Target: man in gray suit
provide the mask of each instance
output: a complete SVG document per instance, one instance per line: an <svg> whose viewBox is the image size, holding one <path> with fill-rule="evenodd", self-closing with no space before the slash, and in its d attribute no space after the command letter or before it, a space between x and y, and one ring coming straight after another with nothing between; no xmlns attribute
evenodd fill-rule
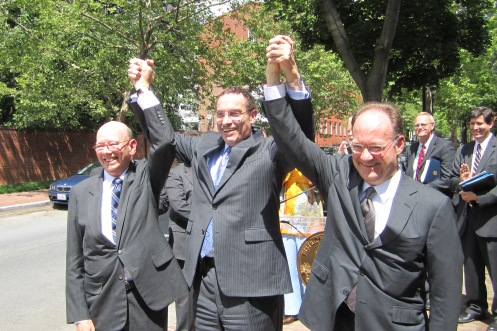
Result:
<svg viewBox="0 0 497 331"><path fill-rule="evenodd" d="M193 183L193 179L191 167L182 163L178 163L175 167L171 168L169 175L166 181L165 188L168 197L169 205L169 242L181 268L183 269L186 257L186 228L191 210L191 206ZM194 331L193 300L191 290L188 295L183 298L176 300L176 330L185 330Z"/></svg>
<svg viewBox="0 0 497 331"><path fill-rule="evenodd" d="M398 110L388 103L369 103L360 108L353 118L352 154L327 155L305 137L288 107L285 99L268 100L263 103L277 145L301 172L318 187L327 203L327 221L324 235L315 259L299 316L300 320L312 330L456 330L462 278L462 251L457 236L454 211L450 201L446 196L406 176L399 168L397 159L404 147L403 124ZM427 273L432 287L430 292L431 312L429 318L425 308L424 279Z"/></svg>
<svg viewBox="0 0 497 331"><path fill-rule="evenodd" d="M415 130L419 141L410 146L407 155L407 161L406 174L411 177L426 184L451 197L452 193L449 188L449 178L454 159L455 151L454 147L451 141L438 137L434 134L435 122L433 116L425 111L417 114L414 121ZM433 171L422 180L422 175L428 162L436 162L440 164L440 169L434 175Z"/></svg>
<svg viewBox="0 0 497 331"><path fill-rule="evenodd" d="M178 158L192 165L193 177L193 190L192 207L187 227L187 255L184 270L185 277L189 286L193 286L196 316L195 325L196 330L282 330L283 294L292 291L288 268L279 226L279 194L284 176L292 169L276 146L272 137L265 138L260 131L251 130L258 112L253 96L242 88L231 88L223 91L217 99L215 116L218 132L208 132L197 138L175 133L175 145ZM293 41L286 37L278 37L273 46L274 64L267 67L267 71L284 72L289 90L294 98L298 98L303 88L293 57ZM299 101L288 97L289 103L301 115L303 127L312 130L313 126L310 100ZM140 59L130 63L129 75L132 80L140 76ZM161 109L160 102L151 99L148 103L150 109ZM271 88L273 93L286 95L285 86Z"/></svg>
<svg viewBox="0 0 497 331"><path fill-rule="evenodd" d="M99 175L92 176L74 187L71 196L68 212L66 282L67 319L69 323L75 323L78 331L91 330L167 330L167 305L187 293L187 287L180 268L167 241L158 226L157 202L173 158L172 129L169 123L160 120L166 116L162 110L144 112L147 127L143 128L152 142L148 160L134 161L137 144L130 130L125 124L113 121L105 124L98 130L94 148L103 169ZM151 68L144 68L142 80L151 81Z"/></svg>
<svg viewBox="0 0 497 331"><path fill-rule="evenodd" d="M485 279L485 266L488 270L492 283L493 290L497 292L497 187L482 189L474 192L468 191L460 191L459 183L483 171L486 171L497 176L497 140L491 132L494 124L494 115L492 109L485 107L479 107L472 110L470 114L470 130L475 140L460 147L457 152L451 174L450 182L458 212L458 224L464 255L464 276L466 295L466 311L458 317L461 324L485 318L488 306ZM495 318L486 330L490 331L497 330L497 297L494 298L490 309Z"/></svg>

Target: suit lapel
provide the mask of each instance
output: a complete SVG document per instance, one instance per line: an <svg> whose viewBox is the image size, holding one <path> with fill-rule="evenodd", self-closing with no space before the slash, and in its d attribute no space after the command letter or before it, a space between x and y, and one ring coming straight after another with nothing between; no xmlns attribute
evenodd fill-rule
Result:
<svg viewBox="0 0 497 331"><path fill-rule="evenodd" d="M116 227L116 238L117 246L119 246L121 238L123 233L123 229L125 224L125 217L128 213L127 214L128 205L130 200L130 196L131 190L129 189L132 185L135 179L136 170L136 166L134 162L132 162L129 167L124 179L121 194L119 201L117 214Z"/></svg>
<svg viewBox="0 0 497 331"><path fill-rule="evenodd" d="M370 247L374 248L382 246L395 239L402 231L405 227L413 211L417 204L417 199L414 197L417 191L409 182L404 174L402 174L401 179L393 200L389 217L385 228L382 232L373 242Z"/></svg>
<svg viewBox="0 0 497 331"><path fill-rule="evenodd" d="M199 174L205 178L204 182L208 184L207 185L211 195L214 195L215 190L213 182L208 165L210 154L216 150L219 150L224 147L224 142L222 138L223 137L219 137L216 144L212 146L206 148L201 158L199 158L198 166L199 168Z"/></svg>
<svg viewBox="0 0 497 331"><path fill-rule="evenodd" d="M361 188L363 184L363 180L359 175L357 171L351 171L351 174L349 178L348 186L350 198L351 199L353 212L349 214L358 217L351 217L351 221L350 226L353 231L360 233L364 244L368 244L367 234L361 209L359 196Z"/></svg>
<svg viewBox="0 0 497 331"><path fill-rule="evenodd" d="M497 140L494 136L492 136L483 154L480 162L477 169L477 173L480 173L485 168L486 164L491 157L495 151Z"/></svg>
<svg viewBox="0 0 497 331"><path fill-rule="evenodd" d="M90 229L91 232L97 240L103 244L108 246L112 246L113 244L108 238L103 235L102 230L101 208L102 204L103 177L103 170L99 176L95 175L93 184L89 185L88 198L87 196L89 206L94 206L94 208L90 208L87 212L91 215L88 217Z"/></svg>

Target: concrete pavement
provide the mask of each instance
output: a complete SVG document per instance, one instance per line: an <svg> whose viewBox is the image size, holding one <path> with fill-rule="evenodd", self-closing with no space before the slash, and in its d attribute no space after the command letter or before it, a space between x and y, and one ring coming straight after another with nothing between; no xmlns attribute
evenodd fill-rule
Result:
<svg viewBox="0 0 497 331"><path fill-rule="evenodd" d="M14 213L39 208L48 208L51 204L48 198L48 194L46 190L41 191L27 192L0 195L0 213ZM489 315L487 319L483 321L477 321L459 325L457 331L485 331L488 325L492 321L492 317ZM289 325L284 326L284 331L301 331L308 330L299 320ZM170 324L168 330L175 330L175 308L172 304L169 309L169 318ZM494 295L488 275L487 276L487 285L489 305L490 306ZM461 312L464 311L464 295L461 301Z"/></svg>

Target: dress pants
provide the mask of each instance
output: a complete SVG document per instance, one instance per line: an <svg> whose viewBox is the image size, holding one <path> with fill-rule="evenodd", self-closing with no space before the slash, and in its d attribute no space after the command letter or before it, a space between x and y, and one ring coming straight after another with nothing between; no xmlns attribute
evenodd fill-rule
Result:
<svg viewBox="0 0 497 331"><path fill-rule="evenodd" d="M283 300L283 295L247 298L243 297L228 297L221 293L218 284L215 266L210 265L205 267L203 274L197 270L193 285L194 293L193 293L195 320L195 329L198 331L229 330L263 331L282 330Z"/></svg>
<svg viewBox="0 0 497 331"><path fill-rule="evenodd" d="M469 221L461 239L464 256L464 283L466 295L466 312L472 315L480 315L485 313L488 307L486 286L485 281L485 264L481 250L479 246L477 236Z"/></svg>
<svg viewBox="0 0 497 331"><path fill-rule="evenodd" d="M176 331L195 331L194 325L193 304L193 290L190 289L188 293L185 297L175 300L176 320ZM184 266L184 260L177 260L182 270Z"/></svg>
<svg viewBox="0 0 497 331"><path fill-rule="evenodd" d="M299 236L283 234L283 242L288 263L292 284L293 292L284 295L284 315L298 315L302 301L305 288L300 278L297 263L298 252L302 244L307 239L303 236Z"/></svg>

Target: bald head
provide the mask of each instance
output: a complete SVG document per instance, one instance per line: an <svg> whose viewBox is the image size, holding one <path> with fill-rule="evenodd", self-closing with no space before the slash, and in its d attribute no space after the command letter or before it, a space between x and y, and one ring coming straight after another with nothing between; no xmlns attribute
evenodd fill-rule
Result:
<svg viewBox="0 0 497 331"><path fill-rule="evenodd" d="M131 129L123 123L115 121L111 121L101 126L97 133L96 141L96 145L104 148L97 148L96 151L97 157L108 174L115 177L120 176L128 167L136 152L137 141L133 138Z"/></svg>

